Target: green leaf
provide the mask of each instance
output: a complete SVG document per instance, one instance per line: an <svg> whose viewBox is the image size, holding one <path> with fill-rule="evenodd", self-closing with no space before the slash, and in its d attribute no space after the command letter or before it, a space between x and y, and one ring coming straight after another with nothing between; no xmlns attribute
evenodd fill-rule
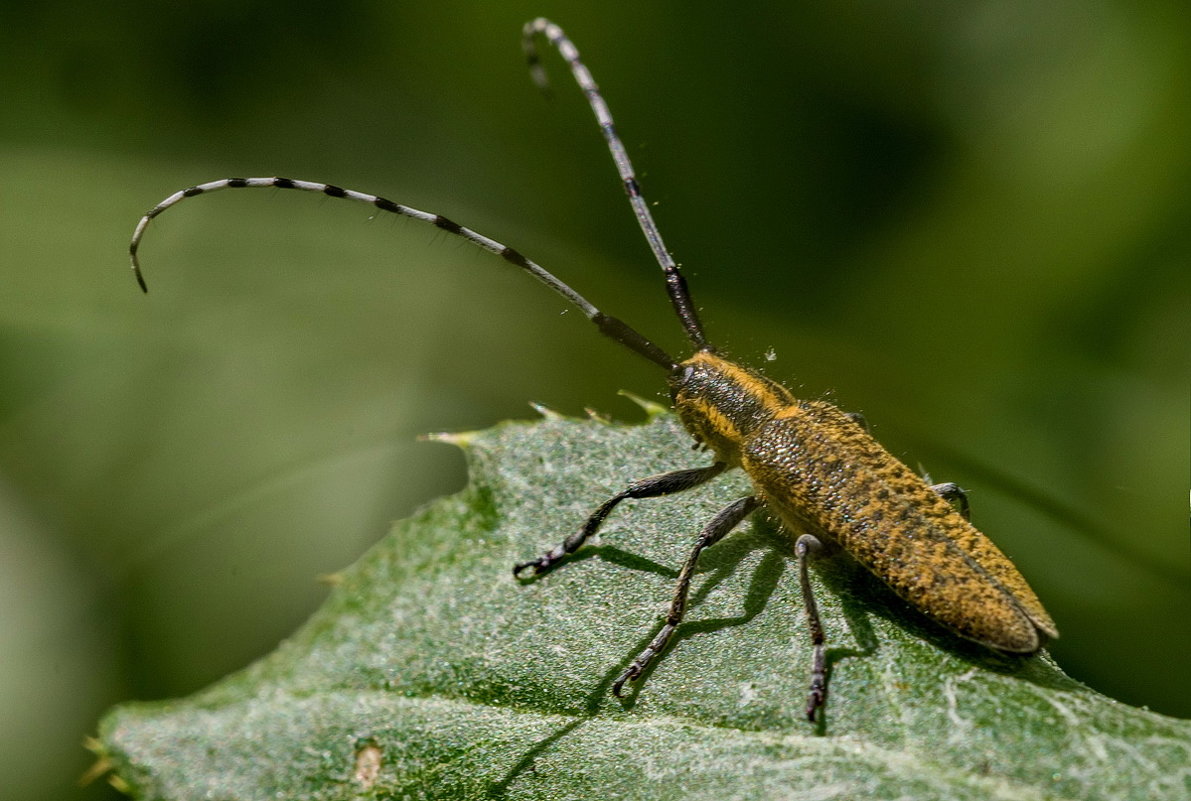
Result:
<svg viewBox="0 0 1191 801"><path fill-rule="evenodd" d="M189 699L118 706L102 721L99 747L120 786L143 799L529 798L1100 799L1185 799L1191 790L1191 724L1115 703L1066 677L1046 654L1023 660L999 657L936 629L843 555L817 562L814 583L830 645L831 691L819 724L803 719L810 651L788 536L759 514L703 555L692 591L690 611L671 648L624 702L610 696L610 684L657 631L680 565L702 523L749 488L739 472L671 498L623 503L596 542L544 577L518 582L510 567L556 543L628 480L706 461L670 415L654 414L646 425L626 427L548 415L541 423L505 423L489 431L453 437L468 453L470 487L397 524L391 534L340 576L324 608L271 655Z"/></svg>

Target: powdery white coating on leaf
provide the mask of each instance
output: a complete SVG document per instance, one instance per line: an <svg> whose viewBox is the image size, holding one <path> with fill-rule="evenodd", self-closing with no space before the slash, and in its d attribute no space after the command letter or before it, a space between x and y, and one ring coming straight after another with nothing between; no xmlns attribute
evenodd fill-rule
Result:
<svg viewBox="0 0 1191 801"><path fill-rule="evenodd" d="M536 581L516 582L511 565L562 539L604 498L644 475L706 463L669 415L632 428L553 417L531 424L508 424L461 439L473 478L466 491L428 506L342 573L323 609L270 656L187 700L117 707L100 727L103 753L139 799L357 799L367 778L370 797L449 799L897 799L1177 799L1191 797L1191 724L1114 703L1064 676L1045 653L1027 660L1001 658L934 627L843 556L816 564L814 583L828 637L832 684L822 725L808 725L801 715L810 653L791 554L792 538L759 514L703 555L692 587L690 612L672 647L625 703L609 697L610 683L656 631L682 559L703 523L750 488L738 472L679 496L625 503L609 518L599 542Z"/></svg>

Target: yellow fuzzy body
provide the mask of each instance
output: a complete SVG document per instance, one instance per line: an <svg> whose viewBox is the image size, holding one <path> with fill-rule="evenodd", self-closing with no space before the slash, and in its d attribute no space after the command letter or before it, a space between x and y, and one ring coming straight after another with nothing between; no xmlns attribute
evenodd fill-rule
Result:
<svg viewBox="0 0 1191 801"><path fill-rule="evenodd" d="M756 494L791 532L811 534L837 544L917 609L959 635L1005 652L1031 654L1059 632L1020 572L998 548L915 473L876 442L859 422L827 402L800 400L774 381L705 350L680 363L669 380L676 410L690 434L730 466L741 466L752 480Z"/></svg>

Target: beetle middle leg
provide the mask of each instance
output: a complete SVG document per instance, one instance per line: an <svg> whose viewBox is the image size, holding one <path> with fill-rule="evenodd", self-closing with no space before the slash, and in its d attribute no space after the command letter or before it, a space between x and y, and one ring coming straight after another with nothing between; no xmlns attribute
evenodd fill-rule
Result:
<svg viewBox="0 0 1191 801"><path fill-rule="evenodd" d="M704 550L717 542L733 529L761 503L756 497L748 496L734 502L717 514L701 532L695 545L681 569L666 619L662 628L645 649L638 655L627 669L617 678L612 687L613 694L621 698L624 683L637 679L665 648L684 616L692 577L699 557Z"/></svg>
<svg viewBox="0 0 1191 801"><path fill-rule="evenodd" d="M527 569L532 568L534 575L541 574L552 567L568 554L575 552L591 535L595 533L612 510L623 500L657 497L680 492L702 484L723 472L727 466L724 462L716 462L706 467L680 470L653 476L633 482L624 490L606 501L592 514L581 528L561 543L535 559L516 564L513 569L514 576L518 576Z"/></svg>

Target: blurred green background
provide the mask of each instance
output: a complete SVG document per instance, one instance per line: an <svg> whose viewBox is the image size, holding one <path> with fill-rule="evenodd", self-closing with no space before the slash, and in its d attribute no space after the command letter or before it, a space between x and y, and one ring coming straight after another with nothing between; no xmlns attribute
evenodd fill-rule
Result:
<svg viewBox="0 0 1191 801"><path fill-rule="evenodd" d="M544 13L567 27L604 89L670 246L686 269L713 342L796 388L866 414L878 437L911 464L970 488L976 523L1016 560L1061 626L1053 654L1072 675L1121 701L1191 716L1191 581L1187 521L1191 283L1191 41L1183 2L676 3L438 2L103 4L10 0L0 6L0 576L0 785L6 798L106 798L108 787L71 788L90 760L79 744L111 703L189 694L274 648L325 596L315 577L351 562L398 517L465 482L461 454L415 436L528 416L530 399L576 415L589 406L630 421L641 415L617 390L661 398L658 370L601 338L554 296L494 258L414 222L378 217L358 205L274 190L219 194L183 205L154 223L142 250L152 294L142 298L126 268L126 242L141 212L176 189L228 175L283 175L338 183L446 215L523 250L610 311L680 352L682 339L588 109L553 53L554 100L543 101L526 76L518 41L521 22Z"/></svg>

